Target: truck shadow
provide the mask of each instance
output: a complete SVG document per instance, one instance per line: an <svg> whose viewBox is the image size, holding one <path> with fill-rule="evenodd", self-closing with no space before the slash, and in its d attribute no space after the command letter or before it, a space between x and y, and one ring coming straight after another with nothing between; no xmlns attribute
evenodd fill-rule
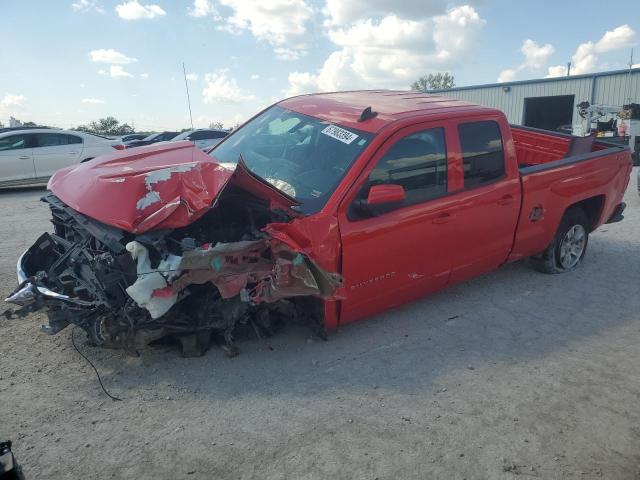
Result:
<svg viewBox="0 0 640 480"><path fill-rule="evenodd" d="M174 348L147 348L139 358L126 357L124 353L93 349L87 351L104 373L104 381L125 398L152 398L187 391L202 397L223 399L246 396L304 396L348 391L355 394L378 388L396 392L419 393L440 387L447 373L456 369L480 369L485 365L500 363L513 364L543 358L557 351L578 348L585 339L639 320L640 302L637 287L640 277L640 262L631 263L620 251L631 251L640 245L597 234L592 240L588 257L579 269L567 275L545 275L533 271L523 262L508 265L493 273L355 324L343 326L326 341L308 339L311 332L300 327L291 327L271 339L242 341L240 356L228 360L219 348L214 348L201 358L182 359Z"/></svg>

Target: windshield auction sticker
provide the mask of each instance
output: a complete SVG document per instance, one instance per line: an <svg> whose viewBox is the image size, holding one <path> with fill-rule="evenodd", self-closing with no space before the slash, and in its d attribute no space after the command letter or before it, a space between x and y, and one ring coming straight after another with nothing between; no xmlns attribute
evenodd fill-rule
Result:
<svg viewBox="0 0 640 480"><path fill-rule="evenodd" d="M350 144L359 136L349 131L334 125L330 125L326 127L320 132L346 144Z"/></svg>

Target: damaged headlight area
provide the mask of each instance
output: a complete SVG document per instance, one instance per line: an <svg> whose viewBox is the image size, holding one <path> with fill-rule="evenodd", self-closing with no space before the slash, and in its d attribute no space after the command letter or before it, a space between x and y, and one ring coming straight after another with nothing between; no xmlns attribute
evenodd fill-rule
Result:
<svg viewBox="0 0 640 480"><path fill-rule="evenodd" d="M228 353L235 352L234 340L244 332L266 337L288 321L309 322L318 333L323 332L322 299L334 299L342 284L340 275L322 270L310 257L263 232L264 227L272 223L292 220L283 211L271 209L259 198L231 189L207 213L187 227L152 231L136 235L99 222L77 212L49 193L42 199L51 206L53 233L45 233L19 259L17 268L19 287L5 300L21 307L13 312L22 317L39 310L46 310L49 323L43 330L54 335L71 324L80 326L94 345L135 351L136 347L167 337L177 337L185 355L202 355L216 336L222 339Z"/></svg>

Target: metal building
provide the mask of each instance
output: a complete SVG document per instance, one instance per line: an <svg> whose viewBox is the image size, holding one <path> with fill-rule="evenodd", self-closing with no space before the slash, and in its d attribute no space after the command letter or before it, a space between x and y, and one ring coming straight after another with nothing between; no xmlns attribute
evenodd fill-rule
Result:
<svg viewBox="0 0 640 480"><path fill-rule="evenodd" d="M640 103L640 68L589 74L509 82L430 91L450 97L500 109L505 113L510 123L552 130L572 130L575 135L582 135L589 128L578 113L577 105L585 101L592 105L596 104L621 107L631 103Z"/></svg>

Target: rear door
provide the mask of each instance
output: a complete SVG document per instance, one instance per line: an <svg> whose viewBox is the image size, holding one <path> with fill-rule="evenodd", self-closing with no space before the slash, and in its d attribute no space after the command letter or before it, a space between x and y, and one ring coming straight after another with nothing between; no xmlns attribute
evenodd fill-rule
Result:
<svg viewBox="0 0 640 480"><path fill-rule="evenodd" d="M443 288L447 283L452 262L450 245L455 225L452 221L452 202L449 196L451 171L448 167L448 130L440 123L425 123L403 129L394 134L373 157L339 209L339 221L342 244L342 274L345 280L346 299L341 301L340 322L345 323L375 313ZM403 186L407 197L403 204L375 208L370 214L359 212L358 200L366 199L371 185L394 184Z"/></svg>
<svg viewBox="0 0 640 480"><path fill-rule="evenodd" d="M37 178L48 178L57 170L64 167L78 163L80 159L83 149L83 141L80 136L63 133L35 133L36 141L33 152L36 174Z"/></svg>
<svg viewBox="0 0 640 480"><path fill-rule="evenodd" d="M35 172L33 158L33 146L34 134L14 134L0 138L0 183L6 184L27 182L35 178Z"/></svg>
<svg viewBox="0 0 640 480"><path fill-rule="evenodd" d="M453 196L456 221L459 227L458 234L452 240L450 247L454 252L450 283L455 283L466 280L496 268L505 262L511 250L520 209L521 193L520 183L516 162L507 162L506 148L503 138L509 140L508 125L498 118L487 121L486 115L475 120L466 118L457 122L455 140L459 143L454 147L460 152L464 180L462 190ZM512 141L508 148L513 149Z"/></svg>

